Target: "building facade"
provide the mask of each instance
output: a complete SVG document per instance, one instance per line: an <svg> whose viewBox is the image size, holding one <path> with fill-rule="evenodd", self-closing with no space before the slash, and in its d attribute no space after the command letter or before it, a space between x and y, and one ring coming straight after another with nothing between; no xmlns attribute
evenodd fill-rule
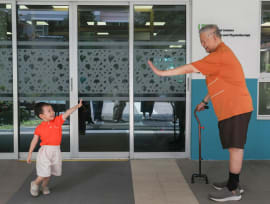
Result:
<svg viewBox="0 0 270 204"><path fill-rule="evenodd" d="M217 24L220 28L224 42L231 47L243 66L248 87L253 99L254 109L249 128L245 159L270 159L270 151L267 146L269 140L268 131L270 115L270 87L269 50L270 2L256 0L248 1L240 0L236 2L232 0L220 1L209 0L159 1L121 1L16 1L0 0L0 152L0 158L9 159L25 158L36 126L41 122L34 114L34 105L41 100L52 104L56 114L60 114L68 108L76 104L81 97L84 102L84 107L69 118L63 126L63 141L61 147L65 158L187 158L198 159L198 130L193 111L207 92L203 76L199 74L162 78L154 75L147 65L149 59L162 69L170 69L199 59L207 55L200 44L198 32L199 28L205 24ZM202 148L204 159L228 159L228 153L222 150L218 134L217 121L210 103L210 109L198 114L204 127Z"/></svg>

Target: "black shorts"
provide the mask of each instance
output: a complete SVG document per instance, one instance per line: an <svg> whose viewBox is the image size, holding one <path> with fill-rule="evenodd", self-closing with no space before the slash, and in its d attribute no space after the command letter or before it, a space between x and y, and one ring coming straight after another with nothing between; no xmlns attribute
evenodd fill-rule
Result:
<svg viewBox="0 0 270 204"><path fill-rule="evenodd" d="M244 145L246 144L247 133L248 127L252 111L247 113L241 114L218 122L219 133L221 142L223 147L223 149L232 148L239 148L244 149Z"/></svg>

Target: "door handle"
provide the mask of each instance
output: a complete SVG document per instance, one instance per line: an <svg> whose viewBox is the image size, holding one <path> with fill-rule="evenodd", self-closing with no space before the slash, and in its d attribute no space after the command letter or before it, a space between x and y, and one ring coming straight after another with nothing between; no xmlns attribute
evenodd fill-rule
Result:
<svg viewBox="0 0 270 204"><path fill-rule="evenodd" d="M72 93L73 90L73 78L70 78L70 87Z"/></svg>
<svg viewBox="0 0 270 204"><path fill-rule="evenodd" d="M186 83L187 81L186 90L188 92L190 92L190 84L191 78L190 80L191 76L190 75L188 76L187 74L187 79Z"/></svg>

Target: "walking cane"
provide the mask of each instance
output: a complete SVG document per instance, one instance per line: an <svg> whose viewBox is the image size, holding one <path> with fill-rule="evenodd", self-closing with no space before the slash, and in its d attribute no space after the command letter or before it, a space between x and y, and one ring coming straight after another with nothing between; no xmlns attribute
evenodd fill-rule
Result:
<svg viewBox="0 0 270 204"><path fill-rule="evenodd" d="M199 133L199 173L196 173L192 174L191 183L194 183L195 178L201 178L206 181L205 182L207 185L208 183L208 178L206 174L202 174L201 171L201 159L202 161L201 152L201 129L204 129L204 127L202 127L199 119L196 113L196 109L195 107L194 114L196 119L198 123ZM206 109L208 109L208 106L203 107Z"/></svg>

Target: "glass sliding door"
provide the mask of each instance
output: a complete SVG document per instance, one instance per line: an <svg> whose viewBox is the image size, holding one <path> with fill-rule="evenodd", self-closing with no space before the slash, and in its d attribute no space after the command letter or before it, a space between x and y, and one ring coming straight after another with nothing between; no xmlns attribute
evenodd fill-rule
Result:
<svg viewBox="0 0 270 204"><path fill-rule="evenodd" d="M78 97L83 99L84 105L79 112L79 128L78 132L79 138L79 152L129 152L129 69L129 52L128 48L129 32L129 6L110 6L102 5L98 6L90 5L78 5L78 89Z"/></svg>
<svg viewBox="0 0 270 204"><path fill-rule="evenodd" d="M17 28L18 50L18 83L19 105L19 152L27 152L36 126L42 121L34 115L34 105L38 102L46 102L51 103L57 116L69 108L69 10L67 6L39 5L17 5ZM70 152L70 124L68 118L63 125L63 136L61 148L63 152Z"/></svg>
<svg viewBox="0 0 270 204"><path fill-rule="evenodd" d="M148 153L148 155L178 155L189 151L186 139L186 103L186 92L186 76L164 77L157 77L148 66L147 61L151 60L158 67L164 70L185 64L187 59L187 16L188 4L180 5L167 5L166 0L156 5L144 5L135 1L118 2L114 1L102 2L98 5L85 2L72 2L67 0L65 4L60 2L49 3L41 3L37 1L32 3L18 2L16 7L17 29L16 34L12 32L12 12L10 3L0 3L0 153L13 153L16 157L18 151L20 158L25 158L36 127L42 122L34 113L35 104L39 102L48 102L52 105L57 115L61 114L79 99L83 98L83 107L74 115L66 120L63 126L62 152L67 152L64 158L94 158L126 158L130 154L132 158L141 155L132 153ZM17 58L12 50L16 44L12 44L12 34L17 35ZM18 92L18 108L14 101L14 97ZM13 70L13 63L17 66L17 71ZM14 140L14 136L18 131L18 138ZM133 107L132 114L131 116L129 107ZM13 86L18 88L13 91ZM134 37L133 41L129 40Z"/></svg>
<svg viewBox="0 0 270 204"><path fill-rule="evenodd" d="M12 55L12 26L11 17L11 4L0 4L0 153L9 152L14 152L13 137L14 132L13 131L13 78Z"/></svg>
<svg viewBox="0 0 270 204"><path fill-rule="evenodd" d="M170 69L174 67L182 65L186 63L186 5L135 5L134 8L134 97L134 152L185 152L185 137L186 89L185 85L186 81L185 76L165 77L156 76L148 66L147 61L150 60L158 67L163 70Z"/></svg>

